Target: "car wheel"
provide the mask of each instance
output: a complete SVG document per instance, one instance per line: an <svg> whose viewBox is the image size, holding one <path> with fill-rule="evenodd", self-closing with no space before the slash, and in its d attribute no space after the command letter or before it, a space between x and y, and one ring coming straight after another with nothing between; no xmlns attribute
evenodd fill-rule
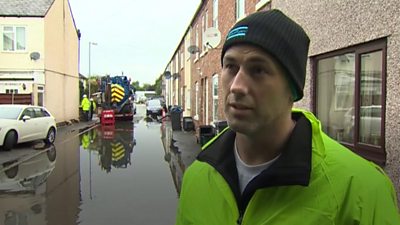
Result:
<svg viewBox="0 0 400 225"><path fill-rule="evenodd" d="M47 156L50 162L54 162L56 158L56 150L54 146L52 146L52 148L51 146L49 150L48 148L47 155Z"/></svg>
<svg viewBox="0 0 400 225"><path fill-rule="evenodd" d="M3 149L7 151L11 150L16 144L17 142L17 135L15 131L9 131L6 135L3 146Z"/></svg>
<svg viewBox="0 0 400 225"><path fill-rule="evenodd" d="M44 141L46 144L50 144L54 143L56 137L56 133L54 128L50 128L47 134L46 139L44 139Z"/></svg>
<svg viewBox="0 0 400 225"><path fill-rule="evenodd" d="M19 168L18 170L18 165L14 166L13 167L8 169L4 171L6 175L9 179L15 178L17 176L18 172ZM11 161L3 163L3 167L6 167L10 165L15 163L17 161Z"/></svg>

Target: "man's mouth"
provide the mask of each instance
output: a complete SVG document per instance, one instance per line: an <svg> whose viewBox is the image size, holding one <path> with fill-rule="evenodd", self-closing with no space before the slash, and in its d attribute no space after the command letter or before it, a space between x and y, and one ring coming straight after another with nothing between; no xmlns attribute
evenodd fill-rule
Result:
<svg viewBox="0 0 400 225"><path fill-rule="evenodd" d="M230 103L227 105L235 109L242 110L249 110L253 108L248 105L242 103L238 103L232 102L234 103Z"/></svg>

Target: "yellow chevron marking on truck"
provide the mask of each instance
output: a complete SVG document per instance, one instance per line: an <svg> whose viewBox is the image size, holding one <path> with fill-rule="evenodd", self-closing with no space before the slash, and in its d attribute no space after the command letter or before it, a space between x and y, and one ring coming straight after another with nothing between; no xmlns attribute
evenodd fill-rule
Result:
<svg viewBox="0 0 400 225"><path fill-rule="evenodd" d="M111 87L111 97L112 97L111 101L114 102L120 102L124 97L125 96L124 89L121 85L117 84L112 84Z"/></svg>
<svg viewBox="0 0 400 225"><path fill-rule="evenodd" d="M124 146L120 143L113 143L111 144L112 152L112 161L117 161L121 159L125 156L125 151Z"/></svg>
<svg viewBox="0 0 400 225"><path fill-rule="evenodd" d="M111 95L113 103L114 101L118 102L122 100L124 96L122 95L121 97L121 95L117 93L114 93Z"/></svg>
<svg viewBox="0 0 400 225"><path fill-rule="evenodd" d="M121 94L119 95L124 95L124 89L123 88L119 86L120 87L116 87L112 88L112 92L115 92Z"/></svg>

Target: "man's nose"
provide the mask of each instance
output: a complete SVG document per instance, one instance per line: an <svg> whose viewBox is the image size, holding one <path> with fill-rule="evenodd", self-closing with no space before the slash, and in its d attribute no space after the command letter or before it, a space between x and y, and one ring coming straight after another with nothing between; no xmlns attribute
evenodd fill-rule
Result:
<svg viewBox="0 0 400 225"><path fill-rule="evenodd" d="M232 81L230 88L230 92L236 94L247 94L248 92L248 85L249 81L247 76L246 73L243 68L240 68L235 76Z"/></svg>

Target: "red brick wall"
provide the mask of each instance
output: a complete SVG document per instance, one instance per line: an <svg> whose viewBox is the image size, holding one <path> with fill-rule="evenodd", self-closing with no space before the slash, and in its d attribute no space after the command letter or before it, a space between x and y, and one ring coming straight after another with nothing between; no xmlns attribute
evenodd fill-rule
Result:
<svg viewBox="0 0 400 225"><path fill-rule="evenodd" d="M228 31L233 26L236 21L235 15L236 9L236 1L228 0L219 0L218 17L218 27L221 34L221 40L220 44L217 48L208 50L208 52L203 54L197 61L193 61L192 71L192 86L191 101L192 117L195 117L195 83L199 82L199 115L198 121L195 121L196 125L201 125L209 123L212 123L213 98L212 93L212 76L218 74L219 80L218 99L219 103L218 114L218 119L223 121L224 117L223 108L224 98L221 86L221 60L220 55L222 46ZM195 44L195 30L197 23L199 26L199 33L200 43L202 43L201 34L202 19L205 11L208 10L208 27L212 26L212 14L213 0L205 0L202 8L198 13L192 24L193 31L192 34L192 43ZM246 15L253 13L255 10L255 6L259 0L247 0L246 3L245 8ZM206 101L205 99L204 88L208 88L208 118L205 118L206 114L204 105ZM207 76L208 86L204 87L204 80ZM192 54L192 60L196 57ZM200 71L196 69L200 67ZM201 49L201 46L197 46Z"/></svg>

